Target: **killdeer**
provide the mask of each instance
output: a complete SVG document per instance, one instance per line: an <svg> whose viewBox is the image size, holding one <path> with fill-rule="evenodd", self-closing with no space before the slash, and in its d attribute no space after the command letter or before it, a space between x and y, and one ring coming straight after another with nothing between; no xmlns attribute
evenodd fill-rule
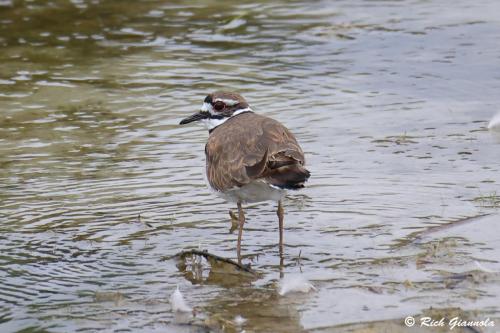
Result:
<svg viewBox="0 0 500 333"><path fill-rule="evenodd" d="M280 256L283 257L283 234L284 212L282 201L286 190L296 190L304 187L304 183L308 180L310 173L305 167L304 153L293 135L286 127L276 120L254 113L250 106L242 96L233 92L218 91L208 95L204 100L200 111L184 119L179 123L182 125L197 121L203 121L209 131L209 138L205 147L206 161L206 173L209 186L217 193L229 201L237 203L239 228L237 246L238 263L241 263L241 242L245 216L241 204L272 200L277 202L277 213L279 221L279 246Z"/></svg>

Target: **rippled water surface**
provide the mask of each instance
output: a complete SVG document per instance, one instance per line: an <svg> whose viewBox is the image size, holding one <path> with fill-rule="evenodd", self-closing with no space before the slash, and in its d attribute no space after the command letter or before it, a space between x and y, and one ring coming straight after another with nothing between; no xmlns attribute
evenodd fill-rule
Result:
<svg viewBox="0 0 500 333"><path fill-rule="evenodd" d="M404 329L402 318L436 310L474 319L497 318L500 326L500 138L485 127L500 107L500 4L496 1L281 1L277 2L167 1L1 1L0 7L0 331L202 332L206 331L289 332L342 332L357 323L372 333L369 322L390 322L394 332ZM276 293L280 274L277 221L274 202L247 206L247 222L243 240L245 261L261 274L257 279L225 278L194 280L171 257L180 251L201 248L224 257L235 258L236 233L232 233L228 210L233 207L207 190L204 179L204 144L207 130L194 126L178 126L179 120L198 109L207 93L220 89L242 92L256 112L276 118L288 126L302 144L312 176L307 189L289 195L286 200L284 275L301 274L317 287L317 292L281 297ZM180 317L172 314L169 298L177 284L197 314ZM236 314L248 319L240 328L233 322Z"/></svg>

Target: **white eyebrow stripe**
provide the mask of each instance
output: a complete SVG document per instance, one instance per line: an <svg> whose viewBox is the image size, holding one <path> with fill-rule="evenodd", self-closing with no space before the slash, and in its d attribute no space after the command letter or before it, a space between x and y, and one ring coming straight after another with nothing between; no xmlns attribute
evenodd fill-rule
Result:
<svg viewBox="0 0 500 333"><path fill-rule="evenodd" d="M239 101L231 99L226 99L218 98L213 101L216 102L220 101L229 106L233 106L240 103L239 102Z"/></svg>
<svg viewBox="0 0 500 333"><path fill-rule="evenodd" d="M216 114L214 110L213 109L212 105L209 103L204 102L200 110L200 111L204 112L208 112L213 115L215 115Z"/></svg>

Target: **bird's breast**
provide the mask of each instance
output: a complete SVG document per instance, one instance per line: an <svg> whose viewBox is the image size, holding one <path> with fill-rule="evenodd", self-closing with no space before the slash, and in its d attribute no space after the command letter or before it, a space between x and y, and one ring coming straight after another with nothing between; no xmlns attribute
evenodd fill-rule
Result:
<svg viewBox="0 0 500 333"><path fill-rule="evenodd" d="M216 191L217 194L222 197L226 200L232 202L236 202L240 201L244 203L252 203L266 201L278 201L282 199L286 195L286 191L277 187L271 185L262 180L256 180L240 187L235 187L225 191Z"/></svg>

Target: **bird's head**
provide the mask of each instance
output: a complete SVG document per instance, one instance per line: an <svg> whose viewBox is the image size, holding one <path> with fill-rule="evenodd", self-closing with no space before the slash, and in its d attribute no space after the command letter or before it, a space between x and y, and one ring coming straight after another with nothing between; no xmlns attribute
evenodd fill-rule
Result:
<svg viewBox="0 0 500 333"><path fill-rule="evenodd" d="M182 125L201 120L205 123L206 127L210 130L218 126L230 118L243 112L252 111L249 105L241 95L233 92L218 91L208 95L205 98L200 111L180 121L180 125Z"/></svg>

